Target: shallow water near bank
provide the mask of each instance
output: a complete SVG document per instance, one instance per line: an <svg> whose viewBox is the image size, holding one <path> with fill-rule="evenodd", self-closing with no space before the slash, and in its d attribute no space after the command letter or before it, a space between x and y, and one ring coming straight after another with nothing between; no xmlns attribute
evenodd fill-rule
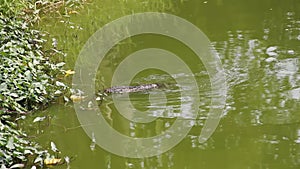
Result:
<svg viewBox="0 0 300 169"><path fill-rule="evenodd" d="M143 110L152 109L148 115L157 119L147 124L132 123L115 109L112 96L108 96L97 106L108 124L121 133L128 136L141 138L154 136L168 130L175 120L180 117L193 127L185 138L176 146L163 154L152 157L137 159L118 156L106 151L100 147L84 132L83 127L79 122L72 103L65 104L53 104L48 109L35 113L27 118L22 127L34 139L44 147L49 147L52 140L61 152L60 157L67 156L71 158L70 168L148 168L172 168L176 169L209 168L254 168L295 169L300 167L300 75L299 71L300 45L300 3L295 0L288 0L283 2L261 1L256 0L245 2L238 1L226 2L221 0L205 1L187 1L140 3L134 3L122 1L96 1L81 10L79 15L75 15L68 19L59 18L41 23L40 27L48 32L60 42L58 47L68 54L65 58L59 58L67 62L67 68L73 69L77 57L86 40L98 29L106 23L132 12L162 11L182 17L199 27L209 38L220 57L225 70L228 90L225 110L217 129L208 141L200 144L198 138L208 115L210 99L217 93L211 92L210 80L204 66L187 47L174 39L153 35L146 35L136 36L125 40L111 50L105 58L97 73L96 90L102 90L110 86L112 75L118 64L129 54L140 49L157 47L171 51L179 56L192 67L194 75L180 74L171 76L162 71L152 70L142 71L132 80L131 84L164 83L168 85L164 88L156 89L150 92L130 94L130 100L136 109ZM180 107L189 102L182 102L181 93L196 90L187 82L182 90L176 83L176 79L186 78L191 76L196 79L200 98L199 115L196 119L191 119L189 115L182 112ZM167 98L167 111L160 112L162 105L151 105L149 100L155 100L159 103ZM45 120L41 122L31 123L38 116L46 116ZM122 102L128 102L127 98L117 94L117 99ZM166 98L161 98L161 92L166 93ZM67 168L66 164L54 168ZM136 112L127 112L132 117Z"/></svg>

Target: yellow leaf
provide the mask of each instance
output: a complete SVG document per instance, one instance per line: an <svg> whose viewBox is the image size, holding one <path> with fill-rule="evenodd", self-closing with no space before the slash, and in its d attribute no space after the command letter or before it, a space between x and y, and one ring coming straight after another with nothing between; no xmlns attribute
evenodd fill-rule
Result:
<svg viewBox="0 0 300 169"><path fill-rule="evenodd" d="M66 70L68 71L65 71L65 75L67 78L67 76L75 74L75 71L70 70Z"/></svg>
<svg viewBox="0 0 300 169"><path fill-rule="evenodd" d="M85 96L71 95L70 98L73 102L78 102L82 101L85 97Z"/></svg>
<svg viewBox="0 0 300 169"><path fill-rule="evenodd" d="M54 158L50 159L45 159L44 162L45 165L56 165L60 163L62 159L59 159Z"/></svg>
<svg viewBox="0 0 300 169"><path fill-rule="evenodd" d="M72 10L72 11L67 12L70 14L80 14L76 11Z"/></svg>

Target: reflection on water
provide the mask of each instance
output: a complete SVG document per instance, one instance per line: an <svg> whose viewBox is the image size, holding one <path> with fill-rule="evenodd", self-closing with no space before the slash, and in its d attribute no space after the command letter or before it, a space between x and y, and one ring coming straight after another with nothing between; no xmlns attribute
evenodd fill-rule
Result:
<svg viewBox="0 0 300 169"><path fill-rule="evenodd" d="M141 74L132 81L133 84L157 82L166 83L167 87L144 93L130 94L130 99L135 108L141 110L152 109L148 116L157 118L148 124L130 122L116 111L110 95L99 105L102 114L110 125L123 134L132 137L149 137L157 135L169 129L178 117L186 120L186 124L194 126L184 140L171 150L161 155L149 158L137 159L124 158L109 153L95 145L95 141L88 138L80 126L72 106L54 105L43 112L49 116L48 120L38 124L30 124L34 117L29 118L24 128L42 144L46 146L50 145L50 141L54 141L59 149L66 155L72 156L74 160L70 163L72 168L172 168L177 169L210 168L214 169L219 168L262 168L295 169L300 167L300 64L300 6L299 1L289 0L279 3L267 0L242 2L240 1L226 2L222 0L202 1L187 1L169 2L163 9L187 19L195 24L211 38L212 44L221 57L227 77L228 93L225 110L221 121L216 131L208 141L202 144L198 143L198 137L206 119L209 108L210 98L214 95L210 91L210 83L204 67L198 62L198 72L194 74L199 86L199 94L201 98L199 115L195 120L181 111L180 103L188 106L189 100L182 101L181 92L194 89L189 87L189 82L185 83L186 87L183 91L176 83L176 78L184 78L192 75L179 74L172 77L162 73L158 74ZM128 48L124 53L132 52L133 44L127 44L112 52L113 58L109 58L106 63L106 69L100 71L105 75L101 80L100 84L107 87L110 82L105 81L111 76L111 65L120 61L117 56L120 51ZM164 44L166 48L185 57L186 61L193 62L188 56L193 55L186 52L185 48L177 47L175 43L171 43L153 41L148 44L148 38L140 38L136 44L144 44L140 48ZM69 38L69 42L65 41L65 45L71 50L68 54L77 55L76 51L82 43ZM95 30L97 25L87 25L80 31ZM79 20L73 23L84 25L87 21L79 16ZM119 16L121 11L105 11L113 16ZM117 98L121 101L127 102L126 98L119 94ZM167 100L167 110L160 102ZM155 3L151 5L152 10L159 8ZM71 35L78 32L74 30L67 33ZM165 93L165 98L160 97L161 92ZM152 104L151 99L157 100L156 104ZM91 17L88 17L93 24L95 20ZM133 117L136 112L128 112ZM126 11L135 5L129 5ZM112 2L104 1L114 6ZM93 6L88 6L94 11ZM57 168L65 168L64 165ZM122 4L126 6L125 0ZM144 6L141 10L146 10ZM70 60L75 58L66 58ZM134 38L131 43L135 42Z"/></svg>

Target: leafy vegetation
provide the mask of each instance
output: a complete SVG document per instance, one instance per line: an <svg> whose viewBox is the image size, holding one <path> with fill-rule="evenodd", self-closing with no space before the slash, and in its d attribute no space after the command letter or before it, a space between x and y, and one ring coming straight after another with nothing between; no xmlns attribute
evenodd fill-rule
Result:
<svg viewBox="0 0 300 169"><path fill-rule="evenodd" d="M16 129L16 125L12 120L12 115L11 115L6 112L2 110L0 110L0 163L0 167L1 169L9 167L14 168L11 166L18 166L20 167L25 166L25 162L29 159L36 159L31 163L36 163L36 165L41 166L43 165L42 160L42 159L50 156L48 152L45 150L41 150L41 149L37 144L32 142L25 138L27 137L25 133L21 131Z"/></svg>
<svg viewBox="0 0 300 169"><path fill-rule="evenodd" d="M0 3L0 12L2 15L9 16L17 16L22 19L31 24L38 23L46 13L48 18L50 14L55 17L69 17L70 14L77 13L74 9L81 8L86 1L87 0L66 0L68 1L62 0L1 0Z"/></svg>
<svg viewBox="0 0 300 169"><path fill-rule="evenodd" d="M58 15L62 14L67 15L73 5L77 5L82 1L63 1L51 0L47 1L29 0L2 0L0 3L0 169L11 168L18 168L43 165L43 159L51 158L49 153L45 150L43 150L35 143L29 140L24 132L18 129L16 121L30 111L34 110L47 105L54 99L69 89L60 79L67 73L62 68L65 62L54 63L50 60L57 60L62 53L55 49L46 49L46 47L43 33L31 27L39 21L43 13L52 12Z"/></svg>
<svg viewBox="0 0 300 169"><path fill-rule="evenodd" d="M0 107L21 112L36 109L41 105L45 105L55 97L55 93L63 93L60 91L66 89L66 86L62 83L56 80L56 78L62 71L63 62L56 64L51 63L48 58L44 57L44 54L42 50L42 46L45 41L43 40L39 31L29 29L25 23L14 19L7 19L0 16L0 41L1 45L0 52L1 56L0 61Z"/></svg>

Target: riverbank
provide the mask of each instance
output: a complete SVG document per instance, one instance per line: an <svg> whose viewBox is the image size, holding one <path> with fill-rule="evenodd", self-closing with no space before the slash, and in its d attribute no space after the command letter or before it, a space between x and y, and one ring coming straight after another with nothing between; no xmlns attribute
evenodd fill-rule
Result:
<svg viewBox="0 0 300 169"><path fill-rule="evenodd" d="M47 33L35 29L34 25L38 24L45 13L68 17L68 13L77 6L82 5L85 1L55 1L51 0L47 1L27 1L23 0L9 1L3 0L0 4L0 42L1 46L0 51L0 165L0 169L9 168L28 168L43 167L45 159L55 158L44 147L40 147L37 143L31 141L23 131L18 128L18 121L24 119L28 113L45 107L68 91L68 86L63 82L67 72L63 69L65 63L59 58L64 58L64 53L57 49L54 43L50 46L46 44Z"/></svg>

